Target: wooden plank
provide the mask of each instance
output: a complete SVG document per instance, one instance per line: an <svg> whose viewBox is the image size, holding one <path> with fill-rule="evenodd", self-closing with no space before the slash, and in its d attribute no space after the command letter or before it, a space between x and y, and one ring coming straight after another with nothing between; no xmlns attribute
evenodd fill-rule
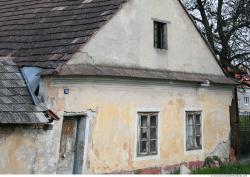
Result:
<svg viewBox="0 0 250 177"><path fill-rule="evenodd" d="M77 133L76 137L77 137L76 145L76 149L74 161L74 165L73 174L82 174L83 168L84 149L85 141L85 134L86 122L86 118L84 117L80 117L78 120Z"/></svg>
<svg viewBox="0 0 250 177"><path fill-rule="evenodd" d="M72 174L73 170L73 166L75 151L76 136L77 126L77 119L72 117L73 118L64 118L62 129L61 138L60 150L58 166L57 173L60 174Z"/></svg>

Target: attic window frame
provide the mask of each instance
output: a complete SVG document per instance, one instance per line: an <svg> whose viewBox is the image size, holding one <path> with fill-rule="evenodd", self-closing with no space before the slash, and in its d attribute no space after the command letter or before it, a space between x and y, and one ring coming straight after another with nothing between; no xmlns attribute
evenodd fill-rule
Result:
<svg viewBox="0 0 250 177"><path fill-rule="evenodd" d="M154 35L153 33L154 43L154 48L161 50L168 50L168 29L167 25L169 22L156 19L153 19L153 31Z"/></svg>

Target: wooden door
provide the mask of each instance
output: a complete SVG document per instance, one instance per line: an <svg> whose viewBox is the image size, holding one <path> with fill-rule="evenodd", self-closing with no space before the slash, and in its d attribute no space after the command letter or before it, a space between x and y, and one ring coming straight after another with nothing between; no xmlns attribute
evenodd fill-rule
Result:
<svg viewBox="0 0 250 177"><path fill-rule="evenodd" d="M58 166L57 171L58 174L81 174L82 172L83 164L84 148L85 128L85 124L86 120L85 117L65 117L63 123L61 137L60 150Z"/></svg>

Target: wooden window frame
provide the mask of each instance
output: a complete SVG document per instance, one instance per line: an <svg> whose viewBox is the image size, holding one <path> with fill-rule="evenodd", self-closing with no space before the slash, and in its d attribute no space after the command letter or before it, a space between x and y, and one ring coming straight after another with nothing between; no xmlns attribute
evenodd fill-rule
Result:
<svg viewBox="0 0 250 177"><path fill-rule="evenodd" d="M158 144L159 138L158 134L159 124L159 112L138 112L138 116L137 141L137 157L149 156L153 156L158 154ZM145 152L141 152L140 148L141 144L140 141L146 141L147 151ZM146 116L147 118L147 126L145 126L145 127L141 125L141 118L142 116ZM147 138L142 138L141 135L141 130L142 128L147 129ZM156 141L155 144L155 151L150 151L150 141ZM152 128L156 129L156 138L151 138L150 136L151 130L149 129L154 129ZM156 125L151 125L150 122L151 116L156 116Z"/></svg>
<svg viewBox="0 0 250 177"><path fill-rule="evenodd" d="M203 143L202 126L203 128L202 121L202 111L186 111L185 118L186 125L185 129L186 133L186 143L185 141L186 147L186 151L201 150L202 150L203 145L202 141ZM188 116L190 115L194 117L192 117L193 123L193 125L191 125L193 129L192 128L193 134L192 141L196 141L196 138L199 137L200 137L200 146L194 147L196 146L190 147L188 147L187 143L189 139L189 138L188 134L189 136L188 130L189 132L188 128L190 125L188 121ZM196 123L196 119L195 121L197 115L199 115L199 123ZM198 125L200 130L199 129L200 134L197 133L197 127Z"/></svg>
<svg viewBox="0 0 250 177"><path fill-rule="evenodd" d="M167 23L160 21L158 21L154 20L153 22L154 30L153 28L154 34L154 48L162 50L166 50L168 49L168 45L167 30Z"/></svg>

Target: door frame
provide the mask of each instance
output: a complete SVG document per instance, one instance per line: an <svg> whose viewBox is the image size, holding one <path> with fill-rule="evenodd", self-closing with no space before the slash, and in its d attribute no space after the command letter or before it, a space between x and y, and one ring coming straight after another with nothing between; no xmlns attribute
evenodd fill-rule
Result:
<svg viewBox="0 0 250 177"><path fill-rule="evenodd" d="M87 158L88 137L89 127L89 119L86 113L66 113L66 111L63 115L63 119L62 124L63 126L63 123L64 119L71 118L77 119L76 136L76 150L74 153L73 161L73 165L72 174L85 174L85 170ZM79 143L79 138L83 138L83 143L82 145L83 149L79 152L77 147ZM82 128L83 132L82 136L79 135L79 131L80 125L84 125L83 126ZM77 156L79 157L80 163L76 159ZM61 137L59 145L61 146ZM77 155L77 153L81 153L79 154ZM61 128L63 127L62 125ZM62 134L62 131L61 132Z"/></svg>

